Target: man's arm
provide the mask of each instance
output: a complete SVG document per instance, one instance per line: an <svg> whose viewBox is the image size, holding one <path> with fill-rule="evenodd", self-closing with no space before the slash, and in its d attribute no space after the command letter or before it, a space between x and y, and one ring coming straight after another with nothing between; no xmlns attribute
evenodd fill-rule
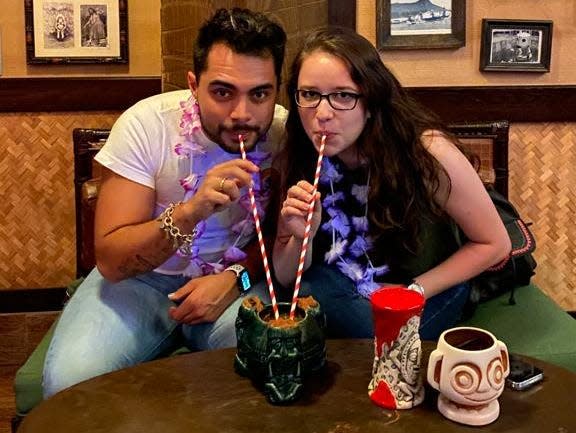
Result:
<svg viewBox="0 0 576 433"><path fill-rule="evenodd" d="M97 267L105 278L111 281L118 281L154 269L168 259L174 252L173 244L166 237L157 220L152 219L155 200L155 191L150 188L127 179L107 169L103 169L101 186L99 192L95 218L95 248ZM178 227L184 228L183 220Z"/></svg>
<svg viewBox="0 0 576 433"><path fill-rule="evenodd" d="M175 249L172 239L168 240L164 238L165 234L158 221L152 219L155 201L155 191L105 169L96 209L95 234L96 262L101 273L109 280L116 281L152 270L161 264L173 254ZM175 208L172 215L173 225L179 229L182 234L191 234L198 223L211 215L224 209L240 197L240 189L251 181L251 174L260 170L252 162L239 159L235 159L214 166L206 172L203 180L195 194L188 200Z"/></svg>

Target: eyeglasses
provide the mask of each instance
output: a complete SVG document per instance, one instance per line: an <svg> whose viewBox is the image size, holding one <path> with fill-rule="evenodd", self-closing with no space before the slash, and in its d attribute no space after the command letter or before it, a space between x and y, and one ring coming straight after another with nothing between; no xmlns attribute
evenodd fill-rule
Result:
<svg viewBox="0 0 576 433"><path fill-rule="evenodd" d="M363 95L350 92L335 92L326 94L322 94L313 90L304 90L300 89L295 91L295 101L298 106L304 108L317 108L323 99L326 98L331 107L336 110L351 110L355 108L359 100Z"/></svg>

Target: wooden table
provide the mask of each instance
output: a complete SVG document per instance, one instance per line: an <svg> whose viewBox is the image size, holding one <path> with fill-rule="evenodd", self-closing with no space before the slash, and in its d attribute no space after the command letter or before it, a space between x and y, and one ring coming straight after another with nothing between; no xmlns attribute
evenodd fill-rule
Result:
<svg viewBox="0 0 576 433"><path fill-rule="evenodd" d="M436 392L427 386L425 403L415 409L400 411L385 410L372 404L367 395L367 386L370 379L373 353L373 340L328 340L328 361L325 370L307 381L303 398L290 406L274 406L246 379L237 375L232 367L235 350L229 349L176 356L143 364L89 380L57 394L37 407L25 419L17 433L42 432L74 433L89 432L123 433L168 432L172 433L215 432L317 433L450 432L480 432L478 428L463 426L445 419L436 409ZM545 371L545 381L528 391L519 392L506 389L500 398L501 414L497 421L481 428L483 432L576 432L576 375L562 368L535 361ZM434 345L425 342L423 359L425 364Z"/></svg>

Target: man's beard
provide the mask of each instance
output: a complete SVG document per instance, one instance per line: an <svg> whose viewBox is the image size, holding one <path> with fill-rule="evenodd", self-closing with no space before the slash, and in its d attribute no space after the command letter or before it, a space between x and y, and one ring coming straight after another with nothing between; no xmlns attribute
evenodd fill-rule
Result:
<svg viewBox="0 0 576 433"><path fill-rule="evenodd" d="M272 122L271 120L270 122L266 127L263 132L261 127L252 125L248 125L238 124L231 127L227 127L221 124L217 124L217 132L215 133L211 130L203 128L205 135L212 141L216 143L224 150L229 153L241 154L239 144L235 143L231 144L225 143L222 137L226 135L233 137L249 132L254 134L250 134L250 141L245 142L246 151L250 151L269 128ZM206 123L202 122L202 126Z"/></svg>

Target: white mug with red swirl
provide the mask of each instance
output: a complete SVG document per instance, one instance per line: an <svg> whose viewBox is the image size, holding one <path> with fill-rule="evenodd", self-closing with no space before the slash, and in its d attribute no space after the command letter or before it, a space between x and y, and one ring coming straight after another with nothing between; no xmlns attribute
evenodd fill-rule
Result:
<svg viewBox="0 0 576 433"><path fill-rule="evenodd" d="M498 400L505 386L505 379L509 373L509 361L507 348L505 344L488 331L479 328L469 327L459 327L444 331L439 338L437 347L430 355L427 373L427 379L430 385L441 393L438 398L438 409L446 418L462 424L478 426L489 424L498 418L500 411Z"/></svg>

